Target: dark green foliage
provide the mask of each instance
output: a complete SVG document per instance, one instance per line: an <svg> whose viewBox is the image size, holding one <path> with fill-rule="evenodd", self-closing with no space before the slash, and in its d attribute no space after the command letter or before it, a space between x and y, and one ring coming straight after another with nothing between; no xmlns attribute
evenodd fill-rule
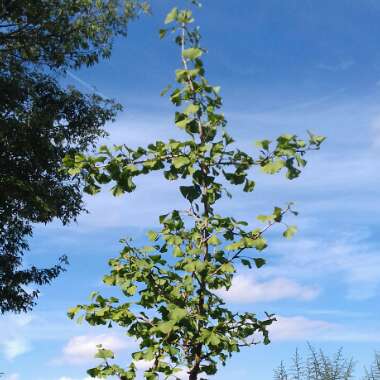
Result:
<svg viewBox="0 0 380 380"><path fill-rule="evenodd" d="M47 65L52 68L60 69L68 67L78 67L83 64L90 65L98 62L99 58L105 58L110 56L113 40L116 35L126 35L126 26L129 20L137 15L139 11L148 9L146 3L132 0L17 0L0 0L0 57L3 64L19 64L30 63Z"/></svg>
<svg viewBox="0 0 380 380"><path fill-rule="evenodd" d="M85 151L93 146L99 137L103 136L105 123L113 119L120 106L110 101L106 101L97 96L87 96L72 88L61 88L49 69L61 70L96 63L100 57L109 57L114 35L125 35L128 20L136 16L142 4L133 1L103 0L0 0L0 314L9 311L18 312L30 310L34 303L39 291L28 291L26 286L47 284L63 270L67 259L63 256L57 265L49 269L25 268L23 264L23 255L28 249L27 239L32 235L33 223L47 223L56 218L65 224L76 218L83 209L80 179L71 177L61 170L63 157L69 153Z"/></svg>
<svg viewBox="0 0 380 380"><path fill-rule="evenodd" d="M286 368L282 361L280 365L274 372L274 380L346 380L353 379L354 363L352 359L345 359L341 348L333 357L328 357L322 350L316 351L309 343L308 347L309 353L305 360L302 358L297 349L293 358L290 368Z"/></svg>
<svg viewBox="0 0 380 380"><path fill-rule="evenodd" d="M85 96L74 90L62 90L50 77L39 74L29 74L28 77L1 76L0 111L0 229L0 311L26 311L33 306L37 292L27 292L25 286L29 284L41 285L49 282L63 270L62 264L67 260L63 257L58 265L50 269L39 270L34 267L28 269L22 268L22 255L28 248L27 237L32 235L32 223L47 223L57 218L65 224L76 217L83 209L80 181L69 177L61 168L64 156L68 153L81 151L90 147L104 132L102 128L107 120L112 120L118 107L97 97Z"/></svg>

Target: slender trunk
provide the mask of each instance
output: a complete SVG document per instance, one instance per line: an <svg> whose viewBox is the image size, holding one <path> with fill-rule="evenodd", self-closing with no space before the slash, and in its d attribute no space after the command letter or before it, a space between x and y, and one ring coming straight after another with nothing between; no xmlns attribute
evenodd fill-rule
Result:
<svg viewBox="0 0 380 380"><path fill-rule="evenodd" d="M200 361L200 356L199 356L195 358L195 364L190 372L189 376L189 380L196 380L198 379L198 375L200 370L200 365L201 359ZM199 347L202 348L202 346Z"/></svg>
<svg viewBox="0 0 380 380"><path fill-rule="evenodd" d="M207 193L208 187L205 181L202 186L203 217L207 220L202 231L204 257L204 261L209 261L208 228L208 220L210 213L210 206L207 197ZM202 360L202 354L203 344L199 342L194 349L194 360L193 365L189 373L189 380L197 380L200 372L200 367ZM198 309L200 315L204 314L205 293L206 287L206 280L203 275L200 280L199 300ZM198 111L197 118L199 133L200 143L205 144L205 133L201 118L201 111ZM186 30L183 23L182 28L181 42L182 56L183 63L185 70L188 70L187 62L183 55L183 52L185 48L185 34ZM193 101L196 102L197 98L191 76L188 76L188 84L194 94ZM208 174L208 167L203 163L200 164L202 174L206 177ZM203 321L198 321L198 333L200 334L201 329L203 326Z"/></svg>

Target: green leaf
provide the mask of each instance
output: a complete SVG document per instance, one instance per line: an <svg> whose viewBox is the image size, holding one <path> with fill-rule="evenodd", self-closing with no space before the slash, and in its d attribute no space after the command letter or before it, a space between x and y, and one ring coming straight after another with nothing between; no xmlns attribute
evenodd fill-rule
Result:
<svg viewBox="0 0 380 380"><path fill-rule="evenodd" d="M81 168L77 167L73 167L75 168L70 168L68 171L68 172L70 175L74 176L81 173Z"/></svg>
<svg viewBox="0 0 380 380"><path fill-rule="evenodd" d="M283 215L283 210L281 208L277 207L275 207L274 210L273 214L274 220L275 221L278 223L280 223L282 219Z"/></svg>
<svg viewBox="0 0 380 380"><path fill-rule="evenodd" d="M316 145L318 148L326 139L327 138L323 136L319 136L314 134L309 131L308 132L309 136L309 140L312 145Z"/></svg>
<svg viewBox="0 0 380 380"><path fill-rule="evenodd" d="M297 226L293 225L290 226L284 231L283 236L288 239L292 238L292 237L298 230Z"/></svg>
<svg viewBox="0 0 380 380"><path fill-rule="evenodd" d="M166 23L164 24L168 24L176 20L178 15L178 10L176 7L172 9L167 15L164 22Z"/></svg>
<svg viewBox="0 0 380 380"><path fill-rule="evenodd" d="M158 380L159 377L158 376L156 373L149 371L145 371L144 374L145 379L148 380ZM135 379L135 378L134 374L132 378L131 376L131 379Z"/></svg>
<svg viewBox="0 0 380 380"><path fill-rule="evenodd" d="M105 359L103 360L109 359L113 359L114 357L114 353L110 350L102 348L100 348L96 354L95 357L96 358Z"/></svg>
<svg viewBox="0 0 380 380"><path fill-rule="evenodd" d="M124 288L123 287L123 291L126 295L130 296L133 296L136 292L137 291L137 287L135 285L132 285L128 286Z"/></svg>
<svg viewBox="0 0 380 380"><path fill-rule="evenodd" d="M257 250L261 251L265 249L266 247L267 249L267 243L265 239L263 238L258 238L254 240L256 241L255 242L254 246Z"/></svg>
<svg viewBox="0 0 380 380"><path fill-rule="evenodd" d="M212 88L215 94L219 94L221 90L221 87L219 86L215 86Z"/></svg>
<svg viewBox="0 0 380 380"><path fill-rule="evenodd" d="M236 250L240 248L241 248L242 245L240 241L236 242L230 244L226 246L225 245L225 250L227 251L231 251Z"/></svg>
<svg viewBox="0 0 380 380"><path fill-rule="evenodd" d="M201 189L199 186L195 185L193 186L180 186L180 191L184 198L185 198L191 202L192 202L201 196Z"/></svg>
<svg viewBox="0 0 380 380"><path fill-rule="evenodd" d="M159 222L162 224L169 214L162 214L164 215L160 215L159 218Z"/></svg>
<svg viewBox="0 0 380 380"><path fill-rule="evenodd" d="M246 179L245 184L243 190L245 192L252 192L254 190L255 186L255 182L251 180Z"/></svg>
<svg viewBox="0 0 380 380"><path fill-rule="evenodd" d="M208 240L208 244L215 246L219 245L220 243L220 241L216 235L212 235Z"/></svg>
<svg viewBox="0 0 380 380"><path fill-rule="evenodd" d="M93 184L89 184L85 186L83 190L84 190L85 193L92 195L94 195L100 192L101 190L99 186Z"/></svg>
<svg viewBox="0 0 380 380"><path fill-rule="evenodd" d="M194 104L189 104L187 108L182 112L187 115L188 115L197 113L200 107L198 106L200 105Z"/></svg>
<svg viewBox="0 0 380 380"><path fill-rule="evenodd" d="M174 321L165 321L167 322L162 322L158 324L157 329L161 332L165 334L169 334L173 329L175 324Z"/></svg>
<svg viewBox="0 0 380 380"><path fill-rule="evenodd" d="M280 159L277 159L273 161L268 163L263 166L262 165L262 170L264 173L271 174L275 174L279 172L285 166L285 162Z"/></svg>
<svg viewBox="0 0 380 380"><path fill-rule="evenodd" d="M171 320L177 322L178 322L187 316L188 314L187 310L180 308L175 307L172 311L171 311L169 315Z"/></svg>
<svg viewBox="0 0 380 380"><path fill-rule="evenodd" d="M220 338L213 332L212 331L207 340L208 345L215 346L219 345L220 342Z"/></svg>
<svg viewBox="0 0 380 380"><path fill-rule="evenodd" d="M159 236L159 234L157 232L153 231L148 231L147 235L150 241L157 241L157 240Z"/></svg>
<svg viewBox="0 0 380 380"><path fill-rule="evenodd" d="M89 375L94 378L98 377L99 374L100 376L101 370L98 368L92 368L86 371L88 375Z"/></svg>
<svg viewBox="0 0 380 380"><path fill-rule="evenodd" d="M237 185L243 184L246 179L246 174L244 173L228 173L224 172L224 174L225 178L232 184Z"/></svg>
<svg viewBox="0 0 380 380"><path fill-rule="evenodd" d="M220 266L220 271L223 273L233 273L235 271L234 266L230 263L225 263Z"/></svg>
<svg viewBox="0 0 380 380"><path fill-rule="evenodd" d="M184 265L183 269L187 272L191 273L195 271L196 267L196 264L192 261L190 262L185 265Z"/></svg>
<svg viewBox="0 0 380 380"><path fill-rule="evenodd" d="M173 256L176 257L183 257L184 255L184 254L179 246L175 246L173 250Z"/></svg>
<svg viewBox="0 0 380 380"><path fill-rule="evenodd" d="M189 164L190 162L189 158L182 156L178 157L176 157L172 159L172 163L175 168L178 169L179 169L184 166Z"/></svg>
<svg viewBox="0 0 380 380"><path fill-rule="evenodd" d="M266 261L264 259L260 258L254 258L254 261L257 268L260 268L266 264Z"/></svg>
<svg viewBox="0 0 380 380"><path fill-rule="evenodd" d="M269 140L259 140L261 141L257 141L256 144L257 147L267 151L269 150L269 148L271 141Z"/></svg>
<svg viewBox="0 0 380 380"><path fill-rule="evenodd" d="M171 89L171 87L173 86L169 85L167 86L161 91L160 96L165 96L167 92Z"/></svg>
<svg viewBox="0 0 380 380"><path fill-rule="evenodd" d="M200 57L203 53L203 52L201 49L197 48L188 48L190 49L185 49L183 52L183 57L192 60L194 60Z"/></svg>
<svg viewBox="0 0 380 380"><path fill-rule="evenodd" d="M68 317L71 319L73 319L76 314L80 309L80 307L76 306L77 307L69 308L69 309L67 313Z"/></svg>
<svg viewBox="0 0 380 380"><path fill-rule="evenodd" d="M112 188L112 193L115 197L123 195L125 191L124 188L118 185L117 185Z"/></svg>
<svg viewBox="0 0 380 380"><path fill-rule="evenodd" d="M160 29L159 32L160 39L163 39L166 35L168 31L167 29Z"/></svg>
<svg viewBox="0 0 380 380"><path fill-rule="evenodd" d="M178 121L175 122L176 126L178 126L180 128L186 128L186 127L191 121L191 119L187 118L183 118L185 119L182 119Z"/></svg>
<svg viewBox="0 0 380 380"><path fill-rule="evenodd" d="M263 223L272 222L274 219L273 215L258 215L257 217L257 221L258 220Z"/></svg>

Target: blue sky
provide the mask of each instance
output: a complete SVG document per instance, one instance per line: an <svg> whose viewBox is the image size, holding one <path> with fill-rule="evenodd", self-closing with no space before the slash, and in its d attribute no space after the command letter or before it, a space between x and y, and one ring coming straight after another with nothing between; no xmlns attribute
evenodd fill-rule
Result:
<svg viewBox="0 0 380 380"><path fill-rule="evenodd" d="M307 168L301 178L290 182L281 176L269 177L257 174L257 190L249 195L236 192L232 201L223 204L224 212L252 221L256 215L293 200L300 214L297 220L299 232L292 241L284 241L279 230L272 233L266 255L268 266L258 271L242 272L226 297L232 308L260 313L266 311L276 313L279 321L272 331L272 345L249 348L232 360L215 378L225 380L237 375L241 380L272 379L273 368L283 359L288 361L296 347L304 349L307 341L332 353L343 345L345 354L356 358L358 378L380 344L379 304L380 300L380 161L380 46L377 39L380 34L380 3L374 0L287 0L206 1L197 18L209 52L206 58L210 82L221 85L230 132L247 151L253 150L253 140L274 137L285 132L304 135L309 129L328 138L322 149L309 155ZM44 265L53 264L60 254L69 254L71 266L52 286L43 288L38 306L31 314L18 316L7 315L0 319L0 368L7 373L6 380L85 380L87 369L97 362L92 359L93 347L102 341L115 350L125 363L135 344L119 331L96 329L78 325L66 319L65 312L69 307L86 302L92 290L105 291L100 278L107 272L107 259L116 256L120 247L118 239L131 235L138 243L144 241L144 231L157 224L157 215L183 204L175 186L168 185L157 175L138 180L138 190L133 194L116 199L106 192L86 200L90 214L81 217L77 223L65 228L56 223L43 227L38 225L26 260ZM178 53L169 40L160 41L157 33L164 15L177 2L165 0L154 0L153 15L134 22L127 39L117 39L112 59L93 68L71 73L65 80L88 92L94 86L99 93L118 99L126 109L109 128L109 142L143 145L160 138L181 134L172 127L172 110L167 99L159 97L160 90L173 80L173 70L178 66Z"/></svg>

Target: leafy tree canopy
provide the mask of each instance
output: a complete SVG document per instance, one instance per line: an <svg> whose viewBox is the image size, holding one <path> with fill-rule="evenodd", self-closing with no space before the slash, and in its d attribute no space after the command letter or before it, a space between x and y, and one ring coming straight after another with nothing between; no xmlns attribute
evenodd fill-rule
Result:
<svg viewBox="0 0 380 380"><path fill-rule="evenodd" d="M106 58L110 56L113 39L116 35L126 35L126 26L129 20L137 15L140 10L148 10L148 4L135 0L2 0L0 11L0 51L1 61L9 65L10 62L22 64L28 63L48 65L50 67L60 69L68 67L78 67L83 64L91 65L97 62L101 57Z"/></svg>
<svg viewBox="0 0 380 380"><path fill-rule="evenodd" d="M85 209L82 202L80 180L72 178L61 170L63 157L68 153L84 151L92 147L98 138L105 135L104 126L107 121L113 120L120 106L115 103L93 95L85 95L72 88L61 88L54 76L55 72L96 63L100 57L109 57L114 36L125 35L128 21L147 9L145 4L130 0L2 0L0 6L0 313L28 311L34 304L38 291L29 291L27 286L47 284L64 269L65 257L55 266L47 269L27 268L23 265L23 254L28 248L27 238L32 235L32 223L47 223L57 218L65 224L74 219Z"/></svg>

